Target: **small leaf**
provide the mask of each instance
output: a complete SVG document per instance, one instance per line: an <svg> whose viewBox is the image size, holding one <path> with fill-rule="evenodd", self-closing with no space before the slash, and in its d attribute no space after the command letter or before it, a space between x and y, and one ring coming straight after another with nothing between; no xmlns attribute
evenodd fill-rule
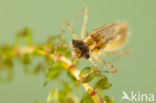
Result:
<svg viewBox="0 0 156 103"><path fill-rule="evenodd" d="M3 64L8 67L11 68L13 67L13 62L11 58L6 58L3 60Z"/></svg>
<svg viewBox="0 0 156 103"><path fill-rule="evenodd" d="M88 92L84 94L80 103L94 103L90 95L89 96L89 92Z"/></svg>
<svg viewBox="0 0 156 103"><path fill-rule="evenodd" d="M71 99L73 98L67 98L66 102L64 103L76 103Z"/></svg>
<svg viewBox="0 0 156 103"><path fill-rule="evenodd" d="M17 41L18 43L21 37L22 37L28 45L31 45L32 44L32 40L31 36L32 34L32 30L27 27L25 28L17 34Z"/></svg>
<svg viewBox="0 0 156 103"><path fill-rule="evenodd" d="M106 84L106 85L101 88L103 89L108 89L112 87L112 84Z"/></svg>
<svg viewBox="0 0 156 103"><path fill-rule="evenodd" d="M71 49L70 51L69 47L61 47L57 48L57 54L58 52L67 57L70 57L71 55Z"/></svg>
<svg viewBox="0 0 156 103"><path fill-rule="evenodd" d="M82 69L79 75L80 77L92 71L94 69L91 67L86 67Z"/></svg>
<svg viewBox="0 0 156 103"><path fill-rule="evenodd" d="M81 81L82 83L86 83L92 81L95 76L95 72L94 72L92 67L85 67L85 68L81 70L80 75L79 75L82 80Z"/></svg>
<svg viewBox="0 0 156 103"><path fill-rule="evenodd" d="M58 95L59 93L57 89L52 89L49 94L47 98L47 102L49 102L54 100L58 100Z"/></svg>
<svg viewBox="0 0 156 103"><path fill-rule="evenodd" d="M59 100L60 102L64 102L66 99L67 94L71 91L70 90L68 87L67 87L63 88L63 89L59 91Z"/></svg>
<svg viewBox="0 0 156 103"><path fill-rule="evenodd" d="M35 67L33 71L33 74L37 74L38 73L42 70L44 69L43 64L39 63L35 66Z"/></svg>
<svg viewBox="0 0 156 103"><path fill-rule="evenodd" d="M62 61L58 61L58 62L53 65L53 66L49 68L48 75L48 80L50 80L57 76L58 76L62 69L63 71L66 67L66 63Z"/></svg>
<svg viewBox="0 0 156 103"><path fill-rule="evenodd" d="M48 76L48 80L50 80L59 75L59 70L56 69L58 68L52 67L50 69L49 67Z"/></svg>
<svg viewBox="0 0 156 103"><path fill-rule="evenodd" d="M43 87L46 87L47 86L49 81L47 80L46 80L43 85Z"/></svg>
<svg viewBox="0 0 156 103"><path fill-rule="evenodd" d="M112 97L106 96L105 95L104 99L106 102L107 103L115 103Z"/></svg>
<svg viewBox="0 0 156 103"><path fill-rule="evenodd" d="M90 73L84 77L83 76L82 83L87 83L91 81L92 81L95 76L95 74L96 73L92 72Z"/></svg>
<svg viewBox="0 0 156 103"><path fill-rule="evenodd" d="M32 30L31 30L27 27L25 28L20 32L19 31L18 36L24 37L32 34Z"/></svg>
<svg viewBox="0 0 156 103"><path fill-rule="evenodd" d="M28 54L24 54L26 55L22 56L22 58L21 58L23 63L26 65L30 64L31 63L30 59L30 55Z"/></svg>
<svg viewBox="0 0 156 103"><path fill-rule="evenodd" d="M3 54L9 55L12 50L13 52L13 50L12 46L8 44L6 44L2 45L2 47L0 48L1 50L0 51L4 53Z"/></svg>
<svg viewBox="0 0 156 103"><path fill-rule="evenodd" d="M113 85L109 83L107 77L105 76L103 77L95 84L95 88L102 89L108 89Z"/></svg>
<svg viewBox="0 0 156 103"><path fill-rule="evenodd" d="M47 64L54 64L55 62L56 61L48 56L46 56L45 59Z"/></svg>

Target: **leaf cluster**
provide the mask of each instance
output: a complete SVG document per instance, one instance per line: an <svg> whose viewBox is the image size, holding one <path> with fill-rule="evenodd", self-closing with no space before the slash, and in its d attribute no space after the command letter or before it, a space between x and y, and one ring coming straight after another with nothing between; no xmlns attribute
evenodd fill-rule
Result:
<svg viewBox="0 0 156 103"><path fill-rule="evenodd" d="M71 52L71 51L68 45L69 45L66 41L62 40L61 36L59 35L51 37L44 43L35 43L33 39L33 32L32 30L28 28L24 28L24 29L18 32L14 43L12 44L6 44L0 45L0 81L8 81L12 79L14 74L13 72L14 66L15 65L14 61L19 61L23 65L25 73L33 75L36 75L40 73L44 74L46 79L44 83L44 87L45 87L49 84L48 83L53 81L53 84L57 84L57 86L53 87L49 94L47 98L47 102L60 103L95 103L95 102L92 97L93 96L97 94L100 98L101 100L105 100L109 103L114 103L111 97L106 96L105 98L100 92L102 92L105 90L109 89L112 85L108 80L107 76L105 75L100 71L94 71L93 67L88 66L83 68L78 76L78 77L72 73L74 72L79 64L79 61L77 60L72 59ZM83 88L82 90L82 85L87 84L87 83L91 85L96 92L93 92L93 90L87 90L85 93ZM69 60L67 61L59 60L62 56L67 59ZM74 65L69 65L68 62L69 61ZM77 79L80 78L80 80Z"/></svg>

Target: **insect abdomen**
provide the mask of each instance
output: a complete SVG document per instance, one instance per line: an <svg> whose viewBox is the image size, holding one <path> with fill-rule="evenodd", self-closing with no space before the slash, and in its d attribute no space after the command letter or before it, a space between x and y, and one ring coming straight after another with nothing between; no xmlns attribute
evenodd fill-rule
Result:
<svg viewBox="0 0 156 103"><path fill-rule="evenodd" d="M89 35L85 40L85 42L88 46L91 54L93 52L102 50L105 46L106 42L106 40L102 39L93 39L93 37L90 37L93 35Z"/></svg>

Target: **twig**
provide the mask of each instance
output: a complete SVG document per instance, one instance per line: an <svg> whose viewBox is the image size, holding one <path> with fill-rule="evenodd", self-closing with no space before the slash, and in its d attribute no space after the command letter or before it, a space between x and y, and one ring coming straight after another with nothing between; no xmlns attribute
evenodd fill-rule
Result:
<svg viewBox="0 0 156 103"><path fill-rule="evenodd" d="M70 70L68 71L71 72L72 75L78 80L82 79L79 77L80 71L79 69L74 66L72 66L73 64L70 60L63 56L53 54L49 54L48 56L54 59L57 58L54 56L59 56L59 60L60 60L66 63L67 65L67 66L66 70ZM91 91L90 95L94 102L95 103L102 103L102 100L101 100L99 95L97 93L95 89L88 83L82 83L82 85L85 89L86 91L91 90ZM28 53L33 53L36 48L34 47L36 46L28 46L24 47L20 47L16 48L17 52L16 50L17 54L23 54L21 55ZM39 51L40 55L45 56L47 56L47 52L43 50L41 50ZM70 68L70 69L68 68L69 66Z"/></svg>

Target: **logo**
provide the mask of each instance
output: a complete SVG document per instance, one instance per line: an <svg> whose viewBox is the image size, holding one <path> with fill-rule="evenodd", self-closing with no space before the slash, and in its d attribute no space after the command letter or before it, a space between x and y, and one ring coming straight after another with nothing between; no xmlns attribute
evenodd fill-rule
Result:
<svg viewBox="0 0 156 103"><path fill-rule="evenodd" d="M130 91L132 92L129 94L128 94L124 91L122 91L123 96L121 97L121 101L127 101L125 100L129 101L133 101L137 102L138 101L140 103L141 102L145 102L143 103L148 102L153 102L154 100L154 94L150 93L152 94L148 94L139 92Z"/></svg>

